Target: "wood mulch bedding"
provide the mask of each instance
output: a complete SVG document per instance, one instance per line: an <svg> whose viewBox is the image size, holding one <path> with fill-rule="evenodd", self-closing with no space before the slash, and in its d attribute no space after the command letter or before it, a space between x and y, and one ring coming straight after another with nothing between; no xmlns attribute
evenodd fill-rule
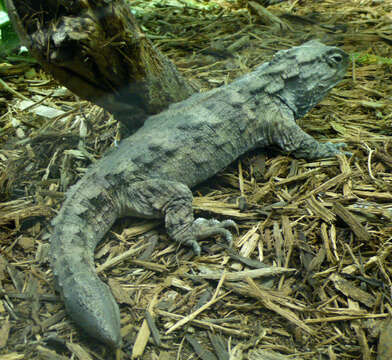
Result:
<svg viewBox="0 0 392 360"><path fill-rule="evenodd" d="M89 164L97 160L119 137L117 122L97 107L77 99L40 70L38 66L1 64L0 172L0 360L34 359L128 359L139 354L141 359L392 359L391 282L392 263L392 3L388 1L355 0L295 1L286 2L267 8L283 22L263 26L256 2L249 1L248 10L228 1L219 8L206 10L179 6L180 1L146 10L137 17L144 30L160 49L168 55L186 77L206 90L229 82L270 58L276 50L291 47L312 38L343 48L353 56L353 61L343 82L300 122L303 129L322 141L346 142L353 155L310 162L295 159L273 150L248 154L195 190L195 211L198 216L236 219L240 230L231 249L226 248L218 238L203 241L203 254L196 259L188 249L178 247L170 241L160 223L128 219L119 221L96 251L97 269L102 279L108 283L121 307L121 320L124 345L116 354L83 335L66 316L63 305L54 290L47 256L50 220L60 208L66 189L82 176ZM133 1L135 9L149 2Z"/></svg>

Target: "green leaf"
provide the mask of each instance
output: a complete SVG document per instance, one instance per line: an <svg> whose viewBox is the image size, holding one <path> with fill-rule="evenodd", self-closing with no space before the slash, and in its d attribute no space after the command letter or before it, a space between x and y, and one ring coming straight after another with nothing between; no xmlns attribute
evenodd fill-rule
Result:
<svg viewBox="0 0 392 360"><path fill-rule="evenodd" d="M365 65L372 64L381 64L392 65L392 58L388 58L379 56L374 54L360 53L352 53L351 55L354 62L361 64L367 64Z"/></svg>

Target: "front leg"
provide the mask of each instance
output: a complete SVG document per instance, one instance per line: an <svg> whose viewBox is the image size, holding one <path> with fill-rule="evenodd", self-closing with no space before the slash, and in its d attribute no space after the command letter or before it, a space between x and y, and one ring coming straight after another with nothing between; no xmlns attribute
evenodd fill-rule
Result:
<svg viewBox="0 0 392 360"><path fill-rule="evenodd" d="M284 151L288 152L298 158L304 158L310 160L335 156L343 153L350 156L353 155L349 152L342 151L341 148L346 146L346 143L333 143L329 142L325 143L321 143L305 132L299 127L293 119L286 119L278 123L273 130L273 142L277 145Z"/></svg>
<svg viewBox="0 0 392 360"><path fill-rule="evenodd" d="M195 254L199 255L201 251L198 240L214 235L221 235L231 244L232 240L232 236L230 232L227 228L235 228L236 226L232 220L220 221L214 219L208 220L201 218L195 220L193 215L192 202L193 196L189 188L185 185L179 182L169 181L157 179L149 179L144 181L139 181L131 184L127 189L127 193L123 200L124 201L121 212L121 216L129 216L153 218L163 218L165 222L165 226L169 236L178 243L183 244L192 248Z"/></svg>

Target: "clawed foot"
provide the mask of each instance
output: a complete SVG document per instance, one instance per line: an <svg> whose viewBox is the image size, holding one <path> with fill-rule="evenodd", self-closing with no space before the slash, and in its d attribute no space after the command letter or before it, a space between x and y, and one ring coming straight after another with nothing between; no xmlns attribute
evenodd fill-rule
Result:
<svg viewBox="0 0 392 360"><path fill-rule="evenodd" d="M220 221L213 219L198 218L193 222L192 227L192 232L193 238L185 242L187 246L191 247L196 255L200 255L201 251L200 246L197 241L214 235L219 235L225 238L226 242L231 246L233 238L231 233L228 228L234 229L238 235L239 231L237 224L232 220L228 220Z"/></svg>
<svg viewBox="0 0 392 360"><path fill-rule="evenodd" d="M326 142L328 143L323 143L323 145L328 151L330 153L333 155L339 154L343 154L350 157L353 155L351 152L346 151L342 151L341 149L347 147L347 144L345 143L336 143Z"/></svg>

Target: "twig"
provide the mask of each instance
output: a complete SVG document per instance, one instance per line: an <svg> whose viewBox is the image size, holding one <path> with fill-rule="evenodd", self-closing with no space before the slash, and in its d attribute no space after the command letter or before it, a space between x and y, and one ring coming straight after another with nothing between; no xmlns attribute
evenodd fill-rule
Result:
<svg viewBox="0 0 392 360"><path fill-rule="evenodd" d="M221 278L218 284L215 292L211 300L189 315L179 321L166 331L166 335L170 334L170 333L189 322L190 321L196 318L196 316L208 308L212 305L217 302L232 292L230 291L229 291L218 297L219 296L217 296L221 287L222 286L225 279L225 273L223 273Z"/></svg>

